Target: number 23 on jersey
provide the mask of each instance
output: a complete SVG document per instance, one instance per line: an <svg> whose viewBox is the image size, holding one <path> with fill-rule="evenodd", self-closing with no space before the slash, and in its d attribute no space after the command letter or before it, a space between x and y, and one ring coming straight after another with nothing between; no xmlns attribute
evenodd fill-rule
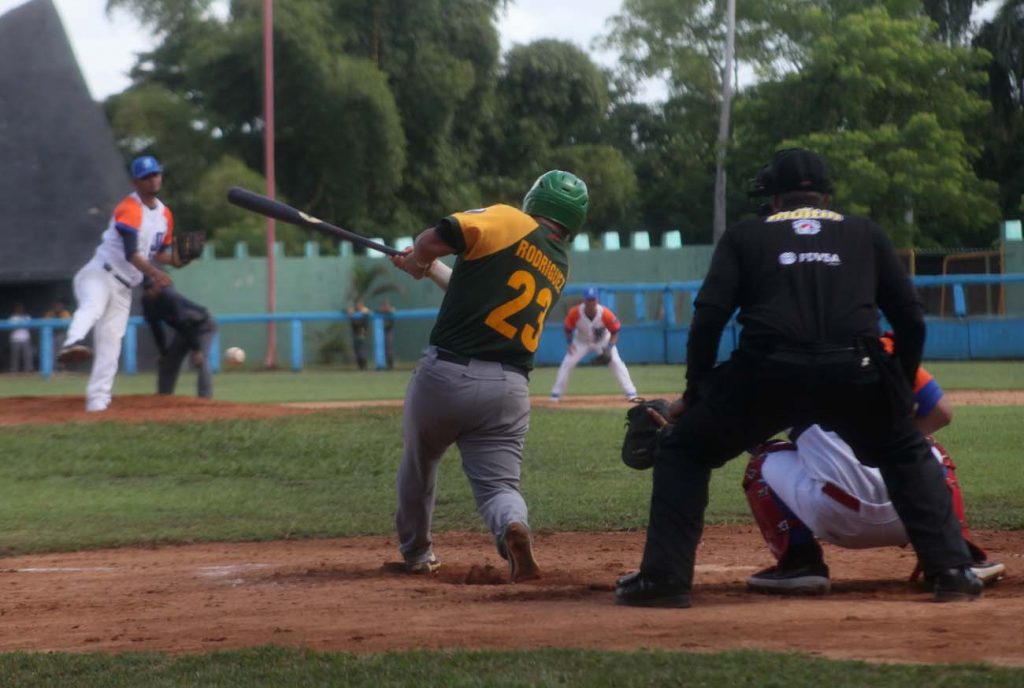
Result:
<svg viewBox="0 0 1024 688"><path fill-rule="evenodd" d="M538 291L535 276L527 270L515 270L508 279L507 284L518 292L516 296L493 309L484 321L487 325L509 340L518 337L528 352L533 353L537 350L545 318L553 302L553 296L550 288L544 287ZM535 324L527 323L519 329L507 321L530 305L535 302L541 309Z"/></svg>

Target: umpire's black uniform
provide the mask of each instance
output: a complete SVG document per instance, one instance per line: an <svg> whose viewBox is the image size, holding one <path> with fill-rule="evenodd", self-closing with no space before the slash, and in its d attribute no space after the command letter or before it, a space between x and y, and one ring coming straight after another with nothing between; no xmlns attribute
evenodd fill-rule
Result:
<svg viewBox="0 0 1024 688"><path fill-rule="evenodd" d="M817 423L837 432L864 462L879 466L890 495L939 599L978 596L982 587L967 567L970 561L940 468L910 417L912 398L910 383L921 359L925 331L921 304L883 229L868 219L844 216L820 207L831 187L822 161L807 150L780 151L771 165L768 181L776 206L775 214L734 224L722 237L697 300L688 342L685 408L661 443L656 456L647 540L640 572L618 581L617 603L644 606L688 606L697 546L701 536L711 470L789 426ZM714 367L721 332L737 307L742 331L739 347L727 363ZM896 356L888 356L878 346L880 307L895 331Z"/></svg>
<svg viewBox="0 0 1024 688"><path fill-rule="evenodd" d="M174 393L183 360L191 353L200 352L203 358L197 367L197 397L207 399L212 398L212 376L209 364L209 351L217 325L213 316L205 307L186 298L171 286L158 291L146 288L143 298L143 317L150 327L160 354L158 365L158 394L170 395ZM174 335L168 345L163 323L172 328Z"/></svg>

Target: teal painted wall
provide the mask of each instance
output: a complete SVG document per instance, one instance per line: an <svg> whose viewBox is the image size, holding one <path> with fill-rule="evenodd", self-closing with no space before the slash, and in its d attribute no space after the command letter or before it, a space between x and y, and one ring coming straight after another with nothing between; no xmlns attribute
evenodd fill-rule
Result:
<svg viewBox="0 0 1024 688"><path fill-rule="evenodd" d="M1024 241L1017 240L1015 241L1007 241L1003 244L1004 252L1004 273L1024 273ZM1016 284L1006 285L1006 314L1019 316L1024 315L1024 285Z"/></svg>
<svg viewBox="0 0 1024 688"><path fill-rule="evenodd" d="M362 262L385 265L390 269L378 283L391 282L400 290L385 295L396 309L435 308L441 304L442 292L429 280L417 281L391 267L386 259L347 255L282 256L279 252L275 259L277 312L342 311L351 305L351 277L353 266ZM684 281L704 278L713 248L709 246L693 246L671 249L662 248L580 251L571 254L569 285ZM215 314L265 313L267 297L266 258L245 256L244 248L238 252L245 257L217 258L208 255L173 273L176 286L184 295L206 306ZM239 346L245 349L251 362L262 361L266 353L266 325L232 324L221 327L220 347ZM414 360L427 342L432 321L399 321L395 327L396 357L400 360ZM320 343L329 336L329 325L306 324L304 331L304 357L308 363L315 364ZM277 328L278 363L285 366L290 356L290 332L288 323L278 323ZM548 318L548 327L559 326L566 311L578 298L564 298ZM616 311L625 322L636 320L632 299L616 300ZM689 322L689 300L682 297L675 306L680 322ZM382 301L380 297L370 299L367 305L373 309ZM343 324L343 338L348 342L347 324ZM454 259L450 257L444 261L451 265Z"/></svg>

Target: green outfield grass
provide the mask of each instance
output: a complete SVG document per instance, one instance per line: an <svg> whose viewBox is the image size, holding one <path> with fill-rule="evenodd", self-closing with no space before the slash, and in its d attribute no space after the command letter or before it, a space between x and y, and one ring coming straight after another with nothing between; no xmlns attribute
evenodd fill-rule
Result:
<svg viewBox="0 0 1024 688"><path fill-rule="evenodd" d="M1024 670L974 665L914 666L871 665L859 662L835 662L791 654L735 652L710 655L660 652L621 653L588 651L544 650L529 652L413 652L363 656L270 648L192 656L149 654L112 655L24 654L0 655L0 685L40 688L99 686L114 688L170 688L200 686L207 688L305 688L309 686L340 686L365 688L443 686L447 688L582 686L598 688L622 688L634 686L745 686L761 688L861 688L868 686L950 688L963 686L1016 687L1024 680Z"/></svg>
<svg viewBox="0 0 1024 688"><path fill-rule="evenodd" d="M399 408L336 410L266 420L124 425L110 422L0 428L0 546L8 553L48 552L122 545L390 534L394 507L393 484L401 447ZM311 685L588 686L683 685L731 686L1014 686L1024 684L1024 671L974 666L879 666L770 653L615 653L548 650L525 652L411 652L363 656L268 648L190 656L155 654L0 654L0 686L307 686ZM623 409L535 408L526 447L523 489L531 506L531 523L539 530L599 530L644 528L651 473L627 470L617 457L623 430ZM1012 407L962 407L940 437L957 461L973 526L1024 529L1024 474L1019 470L1020 434L1019 409ZM401 397L410 372L319 371L299 373L228 372L217 377L217 398L244 401L281 401ZM435 529L484 531L454 449L442 466ZM947 388L1023 388L1019 363L930 365ZM741 457L714 474L709 522L751 522L739 486L744 461ZM63 375L47 382L35 377L3 376L0 395L82 394L84 375ZM671 394L683 377L681 367L637 366L633 372L643 394ZM605 368L583 367L574 372L569 394L615 394L615 383ZM152 375L119 378L116 394L147 393L152 389ZM542 368L531 381L534 394L547 394L555 371Z"/></svg>
<svg viewBox="0 0 1024 688"><path fill-rule="evenodd" d="M14 552L39 552L133 544L339 536L390 533L392 526L394 478L401 449L399 408L339 409L272 419L180 424L69 423L58 426L21 426L0 429L5 461L0 462L0 523L4 524L0 545ZM619 458L624 413L614 409L536 408L526 445L523 489L531 506L531 524L542 530L598 530L643 528L646 520L651 474L625 468ZM955 423L941 435L958 464L974 526L1024 528L1024 473L1019 470L1019 410L1009 407L967 407L959 410ZM483 530L454 449L441 467L436 529ZM711 522L749 522L749 516L739 487L744 461L741 457L715 473L708 517Z"/></svg>
<svg viewBox="0 0 1024 688"><path fill-rule="evenodd" d="M229 370L215 376L214 386L216 399L254 403L401 398L413 364L407 364L396 371L361 371L337 368L312 368L297 372L285 371ZM927 367L945 389L1024 389L1024 362L927 362ZM0 396L83 395L87 379L85 373L60 373L49 379L25 374L0 376ZM684 385L685 366L636 365L629 368L640 395L649 396L679 395ZM567 395L621 394L607 366L582 365L571 376ZM135 375L118 375L113 394L148 394L155 390L155 376L148 372ZM558 370L552 366L535 369L530 382L531 394L548 395ZM195 374L183 370L177 392L187 395L195 391Z"/></svg>

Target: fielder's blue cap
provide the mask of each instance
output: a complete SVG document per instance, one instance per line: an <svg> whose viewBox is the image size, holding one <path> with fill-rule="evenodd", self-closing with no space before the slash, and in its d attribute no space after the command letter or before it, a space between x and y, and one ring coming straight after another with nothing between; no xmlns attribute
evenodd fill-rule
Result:
<svg viewBox="0 0 1024 688"><path fill-rule="evenodd" d="M584 290L583 294L584 300L598 300L598 289L595 287L589 287Z"/></svg>
<svg viewBox="0 0 1024 688"><path fill-rule="evenodd" d="M133 179L140 179L149 175L158 173L162 173L162 168L158 160L152 156L140 156L133 160L130 167L131 173Z"/></svg>

